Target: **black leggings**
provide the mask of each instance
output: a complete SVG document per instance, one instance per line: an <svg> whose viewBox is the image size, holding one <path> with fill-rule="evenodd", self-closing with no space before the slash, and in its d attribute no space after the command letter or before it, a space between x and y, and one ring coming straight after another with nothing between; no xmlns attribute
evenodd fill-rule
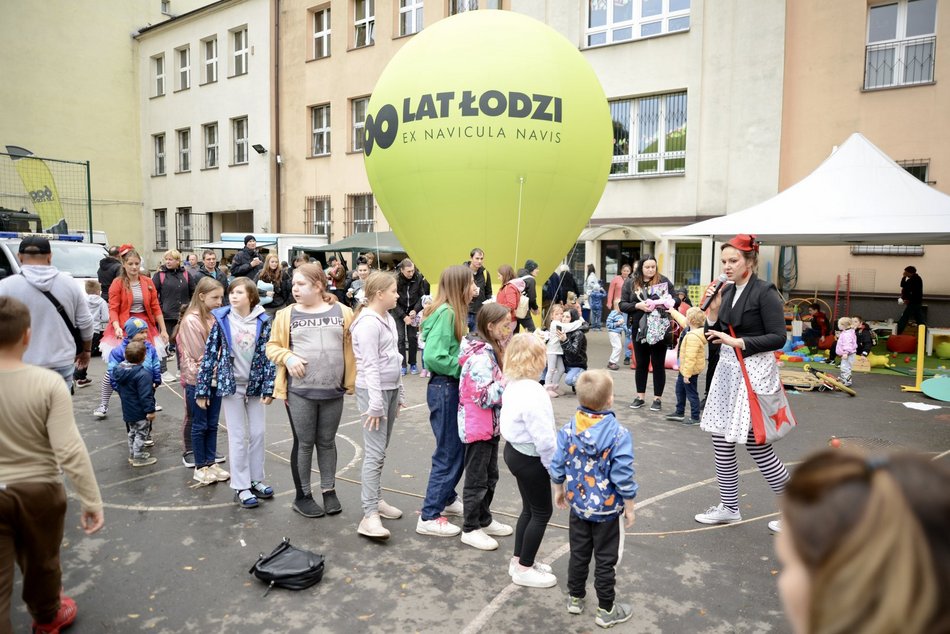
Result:
<svg viewBox="0 0 950 634"><path fill-rule="evenodd" d="M543 466L539 457L525 455L507 443L504 450L504 459L510 471L516 479L521 496L523 508L516 525L513 556L518 557L521 565L527 567L533 566L539 548L548 522L553 512L551 482L549 474Z"/></svg>
<svg viewBox="0 0 950 634"><path fill-rule="evenodd" d="M665 385L665 364L667 347L665 340L651 345L635 341L633 347L636 364L635 374L636 392L645 394L650 365L652 361L653 373L653 391L656 398L662 397Z"/></svg>

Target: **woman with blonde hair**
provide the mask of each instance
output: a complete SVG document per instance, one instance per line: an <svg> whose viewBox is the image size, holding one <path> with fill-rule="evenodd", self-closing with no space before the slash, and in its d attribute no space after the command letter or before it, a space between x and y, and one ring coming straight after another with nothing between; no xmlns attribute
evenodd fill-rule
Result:
<svg viewBox="0 0 950 634"><path fill-rule="evenodd" d="M297 495L291 508L304 517L313 518L340 513L343 509L335 491L335 476L337 469L336 436L343 410L344 394L353 394L356 368L349 327L354 317L351 309L337 301L335 295L329 292L327 278L322 268L315 264L303 264L294 271L292 292L296 303L279 310L275 315L271 337L266 347L267 356L276 366L274 397L284 399L292 430L291 470ZM313 499L311 487L311 470L314 451L317 455L323 506Z"/></svg>
<svg viewBox="0 0 950 634"><path fill-rule="evenodd" d="M464 447L458 434L459 379L461 371L459 360L460 343L468 330L468 306L478 292L471 269L463 264L446 268L441 275L436 298L424 311L421 332L425 344L423 364L432 374L427 387L427 402L430 412L430 422L436 441L426 494L416 529L418 534L447 537L459 535L460 528L449 523L444 515L462 516L463 506L455 490L463 473Z"/></svg>
<svg viewBox="0 0 950 634"><path fill-rule="evenodd" d="M777 586L794 634L856 633L891 634L936 634L950 630L950 469L918 455L898 454L887 457L868 457L843 450L827 450L812 456L797 468L787 485L782 503L783 529L776 538L776 553L783 567Z"/></svg>

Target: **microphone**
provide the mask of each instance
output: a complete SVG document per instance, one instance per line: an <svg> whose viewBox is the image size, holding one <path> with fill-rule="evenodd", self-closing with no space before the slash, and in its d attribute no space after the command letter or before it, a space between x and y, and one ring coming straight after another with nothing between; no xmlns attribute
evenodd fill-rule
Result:
<svg viewBox="0 0 950 634"><path fill-rule="evenodd" d="M704 311L708 308L712 300L720 291L724 284L728 281L728 277L724 274L720 274L715 286L712 294L707 296L701 304L700 308Z"/></svg>

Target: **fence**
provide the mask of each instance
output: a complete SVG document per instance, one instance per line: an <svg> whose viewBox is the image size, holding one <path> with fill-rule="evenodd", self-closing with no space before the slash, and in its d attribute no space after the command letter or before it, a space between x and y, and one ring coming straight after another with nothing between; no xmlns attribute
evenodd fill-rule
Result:
<svg viewBox="0 0 950 634"><path fill-rule="evenodd" d="M88 232L87 236L92 235L92 210L90 188L89 162L71 161L33 156L29 151L7 145L8 152L0 152L0 207L16 211L24 210L40 217L42 230L53 233L73 233Z"/></svg>

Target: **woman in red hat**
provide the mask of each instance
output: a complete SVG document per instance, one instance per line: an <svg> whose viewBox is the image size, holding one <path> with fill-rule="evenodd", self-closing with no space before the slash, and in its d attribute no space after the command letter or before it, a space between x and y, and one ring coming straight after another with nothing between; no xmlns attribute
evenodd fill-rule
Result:
<svg viewBox="0 0 950 634"><path fill-rule="evenodd" d="M753 235L739 234L721 247L722 271L729 281L718 295L711 286L706 295L714 295L707 313L707 338L713 343L722 343L721 352L707 397L701 420L701 429L711 433L714 447L716 472L720 493L720 503L695 516L696 521L706 524L723 524L741 521L738 503L738 470L736 444L744 444L775 494L782 494L789 477L786 467L776 456L770 444L756 445L752 429L748 393L736 349L740 350L752 384L763 394L778 392L782 387L778 369L773 352L782 348L786 340L786 331L783 300L772 283L759 279L756 274L759 247ZM769 529L780 531L779 521L769 522Z"/></svg>

